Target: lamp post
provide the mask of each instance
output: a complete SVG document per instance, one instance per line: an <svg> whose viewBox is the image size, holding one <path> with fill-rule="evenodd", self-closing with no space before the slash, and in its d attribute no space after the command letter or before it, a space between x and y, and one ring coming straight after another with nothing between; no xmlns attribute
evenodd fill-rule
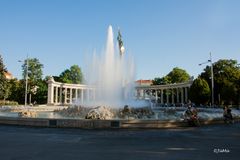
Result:
<svg viewBox="0 0 240 160"><path fill-rule="evenodd" d="M25 106L27 106L27 98L28 84L28 69L29 63L28 56L27 54L26 64L27 62L26 66L26 70L25 81ZM20 60L19 60L18 62L24 62Z"/></svg>
<svg viewBox="0 0 240 160"><path fill-rule="evenodd" d="M199 66L204 65L202 64L210 63L211 65L211 92L212 94L211 95L212 99L211 97L212 101L212 105L214 105L214 78L213 69L212 56L210 51L210 59L206 62L200 63Z"/></svg>

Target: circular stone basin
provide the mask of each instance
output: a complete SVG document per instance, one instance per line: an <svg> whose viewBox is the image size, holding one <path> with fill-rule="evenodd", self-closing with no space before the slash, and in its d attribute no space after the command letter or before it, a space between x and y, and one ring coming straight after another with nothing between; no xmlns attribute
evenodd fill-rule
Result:
<svg viewBox="0 0 240 160"><path fill-rule="evenodd" d="M4 106L0 108L0 117L22 117L18 115L21 112L35 112L34 117L29 117L30 118L38 118L61 119L92 119L86 117L87 113L92 109L90 108L86 109L85 106L83 111L79 106L74 107L74 106L69 107L57 106L51 106L29 107L23 107L25 106L18 107ZM106 119L123 119L131 120L135 119L144 120L175 120L180 121L184 119L183 115L187 107L156 107L152 108L148 107L147 110L136 109L131 112L127 110L124 114L124 108L120 109L108 109L116 115ZM223 117L223 109L219 108L197 108L199 118L207 120L208 119L215 119ZM240 110L232 109L232 113L234 117L240 118ZM97 119L102 119L100 118L94 118Z"/></svg>

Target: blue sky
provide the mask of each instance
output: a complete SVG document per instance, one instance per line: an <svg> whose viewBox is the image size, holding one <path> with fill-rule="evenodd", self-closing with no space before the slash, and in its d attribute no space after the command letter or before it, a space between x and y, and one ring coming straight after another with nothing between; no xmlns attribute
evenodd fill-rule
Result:
<svg viewBox="0 0 240 160"><path fill-rule="evenodd" d="M223 58L240 60L240 1L228 0L129 0L41 0L0 0L0 53L8 70L17 78L21 78L21 64L16 61L26 58L27 53L32 58L37 57L44 66L44 76L49 75L58 75L64 70L76 63L84 69L86 55L92 54L95 49L99 53L103 50L106 42L107 33L107 29L110 24L113 26L116 41L117 27L121 28L124 43L126 50L126 54L130 54L134 57L137 69L136 79L150 79L165 75L172 70L173 67L179 67L185 69L191 75L196 76L201 73L205 66L198 66L198 64L209 59L209 52L212 52L213 58L213 62Z"/></svg>

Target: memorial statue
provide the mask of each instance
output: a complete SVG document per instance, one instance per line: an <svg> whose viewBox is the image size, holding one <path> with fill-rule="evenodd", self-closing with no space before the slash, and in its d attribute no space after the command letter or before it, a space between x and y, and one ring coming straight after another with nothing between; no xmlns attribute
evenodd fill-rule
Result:
<svg viewBox="0 0 240 160"><path fill-rule="evenodd" d="M120 55L121 58L123 54L125 50L125 49L123 45L122 36L119 28L118 30L118 36L117 37L119 49Z"/></svg>

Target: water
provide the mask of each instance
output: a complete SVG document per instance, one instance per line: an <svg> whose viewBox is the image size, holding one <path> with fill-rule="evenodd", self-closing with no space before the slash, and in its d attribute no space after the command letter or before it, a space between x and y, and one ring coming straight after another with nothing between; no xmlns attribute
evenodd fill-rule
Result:
<svg viewBox="0 0 240 160"><path fill-rule="evenodd" d="M122 107L127 104L131 104L135 103L133 99L134 95L135 70L135 66L132 58L128 55L124 54L120 56L119 52L115 50L114 41L114 36L112 26L109 26L107 35L107 39L105 51L101 55L94 53L92 58L88 65L88 69L85 74L86 84L96 86L95 100L87 102L85 101L83 105L90 105L97 106L101 105L110 106L114 108L118 107Z"/></svg>
<svg viewBox="0 0 240 160"><path fill-rule="evenodd" d="M36 117L31 117L34 118L45 118L56 119L58 118L63 119L68 117L64 117L58 114L53 112L54 111L39 111L37 112L36 113ZM15 117L15 118L19 117L18 112L1 112L0 110L0 117Z"/></svg>

